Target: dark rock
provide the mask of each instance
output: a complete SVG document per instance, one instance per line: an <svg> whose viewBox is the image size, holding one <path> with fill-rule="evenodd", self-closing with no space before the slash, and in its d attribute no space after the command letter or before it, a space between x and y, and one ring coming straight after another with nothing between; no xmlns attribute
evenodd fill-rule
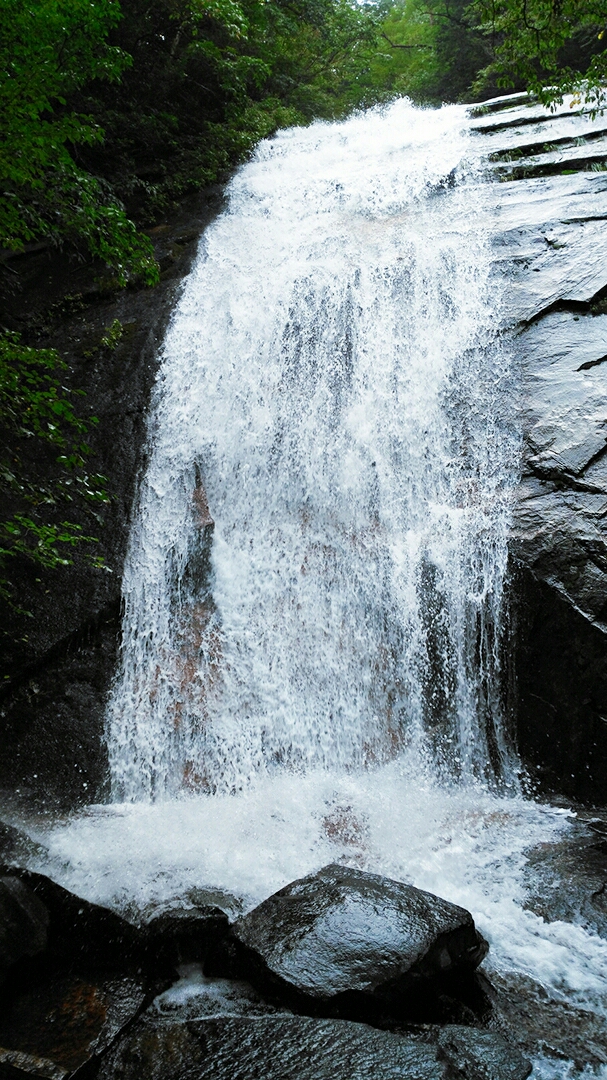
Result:
<svg viewBox="0 0 607 1080"><path fill-rule="evenodd" d="M454 1028L425 1039L393 1034L353 1022L281 1015L252 1017L217 1017L186 1023L158 1023L147 1014L102 1064L98 1080L206 1080L320 1080L324 1077L339 1080L405 1080L525 1080L532 1068L528 1062L494 1033Z"/></svg>
<svg viewBox="0 0 607 1080"><path fill-rule="evenodd" d="M103 738L104 708L116 662L120 628L120 584L135 486L144 463L148 401L157 371L158 351L183 278L195 254L197 237L222 206L222 190L209 189L187 197L163 229L154 230L152 238L163 272L157 287L119 290L104 280L101 264L75 262L63 254L46 250L10 256L14 294L7 298L3 315L4 325L23 334L25 344L56 348L69 366L62 378L71 390L86 392L78 407L83 415L99 418L87 439L94 451L90 468L106 476L112 501L104 510L105 524L102 528L82 513L82 529L99 537L94 553L103 556L111 572L94 569L76 553L74 565L52 570L15 564L12 568L21 606L35 614L32 620L6 611L0 717L3 752L0 758L0 784L29 803L70 806L101 800L107 788L107 756ZM102 337L117 319L124 331L115 348L102 347Z"/></svg>
<svg viewBox="0 0 607 1080"><path fill-rule="evenodd" d="M145 951L145 940L140 931L114 912L75 895L42 874L11 868L10 877L16 887L24 889L36 905L47 913L48 933L45 954L45 965L48 969L77 964L82 961L89 965L97 963L106 968L114 964L119 969L131 962L139 962Z"/></svg>
<svg viewBox="0 0 607 1080"><path fill-rule="evenodd" d="M333 1015L366 1016L376 1008L414 1014L437 1010L440 994L458 998L465 982L486 954L488 946L474 926L472 916L462 908L416 888L372 874L333 864L280 890L231 926L230 936L233 958L219 952L211 962L211 973L219 972L226 961L256 986L287 1002L295 1002L305 1009L328 1011Z"/></svg>
<svg viewBox="0 0 607 1080"><path fill-rule="evenodd" d="M279 1010L269 1003L247 982L239 980L206 977L198 963L180 966L180 979L155 999L148 1014L152 1020L155 1014L160 1019L181 1022L215 1016L243 1016L254 1017L276 1014ZM288 1015L288 1010L280 1009Z"/></svg>
<svg viewBox="0 0 607 1080"><path fill-rule="evenodd" d="M547 922L568 922L583 927L591 933L607 938L607 811L598 818L578 809L566 832L557 840L529 850L526 857L529 874L528 892L524 906L539 915Z"/></svg>
<svg viewBox="0 0 607 1080"><path fill-rule="evenodd" d="M47 851L41 844L34 840L23 830L0 820L0 864L13 864L22 866L28 859L33 858L44 860L47 856Z"/></svg>
<svg viewBox="0 0 607 1080"><path fill-rule="evenodd" d="M436 1040L440 1057L447 1061L454 1070L456 1076L478 1078L478 1080L524 1080L532 1072L532 1065L523 1055L498 1034L473 1028L450 1025L438 1032Z"/></svg>
<svg viewBox="0 0 607 1080"><path fill-rule="evenodd" d="M605 1018L602 1010L595 1011L582 1007L569 997L559 997L529 976L513 972L499 973L493 972L495 999L493 1005L494 1020L503 1029L512 1033L521 1052L535 1057L539 1052L552 1059L556 1066L553 1075L559 1076L558 1068L564 1069L567 1076L568 1062L573 1062L580 1075L600 1075L601 1066L607 1065L607 1054L605 1050Z"/></svg>
<svg viewBox="0 0 607 1080"><path fill-rule="evenodd" d="M30 887L14 875L2 875L0 879L0 983L3 981L10 967L24 956L34 956L46 948L47 941L47 933L49 922L49 914L45 905Z"/></svg>
<svg viewBox="0 0 607 1080"><path fill-rule="evenodd" d="M147 950L160 959L164 959L176 967L181 964L203 960L207 954L209 947L227 934L229 926L228 916L222 908L212 903L205 903L202 895L193 900L177 900L157 906L148 913L143 925Z"/></svg>
<svg viewBox="0 0 607 1080"><path fill-rule="evenodd" d="M288 1080L320 1080L324 1077L334 1080L386 1080L410 1075L418 1080L448 1080L448 1065L438 1061L435 1049L406 1038L345 1021L278 1016L253 1018L220 1017L186 1024L157 1026L140 1023L133 1035L119 1046L102 1065L98 1080L139 1080L144 1076L149 1080L202 1080L207 1077L217 1080Z"/></svg>
<svg viewBox="0 0 607 1080"><path fill-rule="evenodd" d="M593 801L604 803L607 790L607 659L606 636L599 625L590 621L550 582L538 580L528 568L519 571L519 625L516 665L518 688L518 739L520 751L534 787L550 792L560 792L587 803Z"/></svg>
<svg viewBox="0 0 607 1080"><path fill-rule="evenodd" d="M3 961L13 962L0 994L0 1076L43 1076L53 1080L66 1077L109 1048L118 1033L173 980L174 937L169 932L169 947L165 946L160 928L153 933L132 925L115 913L76 896L43 875L20 869L0 877L0 917L7 912L0 941Z"/></svg>
<svg viewBox="0 0 607 1080"><path fill-rule="evenodd" d="M134 1018L144 1005L148 996L144 987L136 980L126 977L103 979L73 975L44 983L14 997L9 1008L0 1019L0 1075L18 1075L47 1077L51 1080L62 1080L108 1048L125 1025Z"/></svg>
<svg viewBox="0 0 607 1080"><path fill-rule="evenodd" d="M607 789L607 563L604 523L607 510L607 414L605 410L605 358L607 354L607 267L604 223L607 216L607 180L603 163L607 150L607 131L604 120L580 104L570 109L568 101L551 113L513 98L510 109L498 102L499 116L483 110L473 122L503 182L487 194L495 217L495 268L504 281L504 326L512 332L514 367L523 425L523 479L515 507L511 547L518 597L518 637L514 644L519 746L534 785L586 800L605 801Z"/></svg>

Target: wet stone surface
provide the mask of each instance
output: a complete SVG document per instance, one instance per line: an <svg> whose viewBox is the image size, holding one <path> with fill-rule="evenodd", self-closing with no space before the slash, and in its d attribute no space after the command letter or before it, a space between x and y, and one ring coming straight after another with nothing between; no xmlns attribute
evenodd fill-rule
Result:
<svg viewBox="0 0 607 1080"><path fill-rule="evenodd" d="M333 864L285 887L233 924L228 946L220 947L211 959L211 973L237 973L249 978L260 989L308 1008L330 1009L332 1015L367 1016L374 1008L385 1009L427 1019L441 1009L439 997L467 997L467 982L489 947L475 928L472 916L466 910L414 887L373 874Z"/></svg>
<svg viewBox="0 0 607 1080"><path fill-rule="evenodd" d="M528 857L530 884L525 907L549 921L561 920L574 923L600 936L607 937L607 811L579 812L572 828L560 841L530 850Z"/></svg>
<svg viewBox="0 0 607 1080"><path fill-rule="evenodd" d="M0 984L12 965L24 956L34 956L46 947L49 915L45 905L16 875L0 875Z"/></svg>
<svg viewBox="0 0 607 1080"><path fill-rule="evenodd" d="M607 608L605 604L607 564L604 523L607 506L607 436L605 402L607 255L604 223L607 216L607 125L580 102L569 99L550 112L528 100L508 98L472 110L473 125L489 151L489 160L500 183L488 193L494 224L494 265L504 295L504 322L512 336L515 375L523 433L523 474L515 507L510 553L517 574L514 592L519 604L515 662L517 671L519 748L524 761L543 790L604 804L607 787Z"/></svg>
<svg viewBox="0 0 607 1080"><path fill-rule="evenodd" d="M492 974L494 993L491 1022L507 1033L522 1053L535 1058L539 1053L555 1063L557 1069L562 1068L563 1075L578 1077L586 1068L596 1070L607 1063L607 1051L605 1047L605 1019L602 1012L577 1007L569 1002L565 993L559 1001L539 983L526 975L516 973Z"/></svg>
<svg viewBox="0 0 607 1080"><path fill-rule="evenodd" d="M150 1020L156 1015L159 1020L178 1021L183 1022L215 1016L263 1016L290 1011L270 1004L248 983L242 980L205 977L200 964L186 964L179 967L179 980L155 999L149 1011Z"/></svg>
<svg viewBox="0 0 607 1080"><path fill-rule="evenodd" d="M145 988L129 977L100 979L91 977L67 976L51 981L16 996L0 1021L0 1064L17 1068L26 1075L68 1076L91 1058L104 1052L124 1026L140 1011L146 999Z"/></svg>
<svg viewBox="0 0 607 1080"><path fill-rule="evenodd" d="M255 1080L324 1080L406 1080L526 1080L531 1065L494 1034L470 1032L469 1040L461 1029L445 1032L435 1041L397 1035L348 1021L279 1015L262 1017L220 1016L192 1022L156 1024L147 1017L140 1021L132 1033L109 1054L100 1071L98 1080L139 1080L144 1076L150 1080Z"/></svg>
<svg viewBox="0 0 607 1080"><path fill-rule="evenodd" d="M174 966L204 959L211 944L215 943L227 934L229 925L228 915L222 908L212 903L205 903L204 892L200 890L201 895L194 899L176 900L156 907L149 913L142 926L146 951L155 957L157 962L162 959Z"/></svg>

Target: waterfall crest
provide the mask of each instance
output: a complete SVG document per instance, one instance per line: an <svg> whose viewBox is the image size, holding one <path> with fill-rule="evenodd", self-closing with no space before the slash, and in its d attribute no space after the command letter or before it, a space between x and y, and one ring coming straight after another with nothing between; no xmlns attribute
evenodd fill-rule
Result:
<svg viewBox="0 0 607 1080"><path fill-rule="evenodd" d="M206 232L167 336L150 424L150 461L139 491L123 585L124 614L121 664L107 712L107 736L115 801L240 791L267 773L316 769L356 773L402 757L442 781L514 780L516 770L503 715L500 665L510 492L516 480L517 449L506 351L500 339L498 301L491 280L490 230L480 196L482 184L463 107L424 112L402 101L343 122L289 130L264 143L230 183L228 208Z"/></svg>

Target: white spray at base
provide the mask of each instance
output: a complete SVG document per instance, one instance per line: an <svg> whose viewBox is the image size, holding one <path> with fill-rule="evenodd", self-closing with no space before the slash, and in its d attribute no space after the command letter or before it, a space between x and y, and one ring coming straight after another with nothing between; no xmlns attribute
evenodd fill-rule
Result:
<svg viewBox="0 0 607 1080"><path fill-rule="evenodd" d="M510 494L517 480L518 439L507 352L500 343L498 299L491 281L490 228L464 109L421 111L402 101L341 123L291 130L266 143L231 182L227 211L207 230L166 339L151 421L149 466L141 485L125 575L122 661L107 715L114 806L91 809L46 836L57 878L80 893L128 913L202 885L235 893L249 907L294 878L335 859L410 882L466 906L491 944L489 963L497 971L531 975L555 997L587 1010L607 1011L607 943L581 926L545 921L526 908L525 851L568 831L568 816L522 798L504 712L501 655ZM569 1075L569 1066L537 1061L535 1075L543 1080Z"/></svg>

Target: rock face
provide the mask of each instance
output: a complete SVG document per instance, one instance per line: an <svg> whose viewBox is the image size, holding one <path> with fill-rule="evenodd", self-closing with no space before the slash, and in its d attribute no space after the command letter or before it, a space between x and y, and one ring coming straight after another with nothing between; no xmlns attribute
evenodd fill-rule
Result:
<svg viewBox="0 0 607 1080"><path fill-rule="evenodd" d="M11 1066L18 1074L47 1077L51 1080L63 1080L87 1062L103 1053L126 1024L140 1011L146 1000L146 991L139 981L131 977L104 978L91 975L69 975L46 981L18 995L0 1021L0 1066Z"/></svg>
<svg viewBox="0 0 607 1080"><path fill-rule="evenodd" d="M13 869L0 876L0 975L4 977L0 995L0 1076L41 1076L53 1080L62 1080L107 1049L124 1026L137 1015L168 980L159 970L161 960L150 962L145 936L112 912L79 898L43 876Z"/></svg>
<svg viewBox="0 0 607 1080"><path fill-rule="evenodd" d="M36 250L9 258L14 293L3 298L3 325L22 334L25 344L56 349L69 366L64 376L68 388L86 393L77 406L82 415L99 418L86 440L92 445L91 469L106 476L112 500L104 512L103 528L82 516L83 531L100 537L94 553L103 557L110 571L94 569L77 556L74 565L53 572L24 565L18 583L20 604L35 614L34 620L3 613L6 636L2 641L3 680L0 689L0 787L39 803L71 805L101 799L107 779L107 762L103 736L105 701L116 663L120 625L120 587L135 485L144 462L148 405L157 370L160 345L183 278L190 268L200 233L222 206L222 190L209 189L185 200L180 209L150 233L161 269L161 282L154 288L115 289L115 283L104 280L104 266L72 261L56 252ZM101 342L117 319L123 331L111 349Z"/></svg>
<svg viewBox="0 0 607 1080"><path fill-rule="evenodd" d="M12 965L24 956L34 956L46 947L49 915L45 906L32 890L16 876L7 874L0 877L0 985Z"/></svg>
<svg viewBox="0 0 607 1080"><path fill-rule="evenodd" d="M144 1019L103 1063L98 1080L186 1080L289 1080L403 1080L525 1080L532 1068L527 1061L495 1034L449 1029L438 1039L425 1041L377 1030L354 1022L279 1015L268 1017L217 1017L181 1024L154 1025Z"/></svg>
<svg viewBox="0 0 607 1080"><path fill-rule="evenodd" d="M523 475L515 515L511 552L517 571L517 591L520 598L519 638L516 657L520 749L530 772L546 786L578 797L604 801L607 793L607 479L607 309L603 298L607 287L607 174L607 133L604 120L567 101L555 114L518 97L483 106L474 123L490 153L501 184L497 193L495 250L497 270L505 276L506 324L514 329L515 379L519 388L524 440Z"/></svg>
<svg viewBox="0 0 607 1080"><path fill-rule="evenodd" d="M259 987L287 1002L292 1001L308 1009L326 1011L332 1015L365 1016L384 1009L412 1018L430 1016L441 993L453 993L454 981L468 977L487 953L488 946L475 927L472 917L466 910L414 887L373 874L332 864L281 889L232 925L231 934L237 970Z"/></svg>
<svg viewBox="0 0 607 1080"><path fill-rule="evenodd" d="M607 375L607 239L607 144L605 120L567 102L553 114L518 95L479 107L472 120L500 184L486 189L495 222L495 270L505 278L506 325L513 329L524 436L524 473L513 531L512 553L520 611L516 659L520 748L531 773L549 787L583 798L604 801L607 788L607 552L604 536L607 502L607 414L601 404ZM21 602L35 612L35 619L13 627L15 645L5 659L10 678L0 688L0 784L40 803L87 803L103 798L108 771L102 735L105 703L117 656L120 584L133 492L145 454L146 411L157 368L158 348L182 278L189 268L199 232L221 206L221 193L208 192L184 205L175 217L152 232L163 276L158 288L117 292L99 280L100 267L75 265L66 258L37 250L10 258L17 291L5 303L4 324L24 334L28 343L56 347L69 363L69 386L85 389L85 411L100 418L90 440L96 452L91 465L107 476L114 497L98 549L113 573L92 570L82 563L54 573L41 570L35 587L28 567L23 572ZM100 346L106 330L117 318L124 332L113 350ZM211 527L200 504L201 525Z"/></svg>

